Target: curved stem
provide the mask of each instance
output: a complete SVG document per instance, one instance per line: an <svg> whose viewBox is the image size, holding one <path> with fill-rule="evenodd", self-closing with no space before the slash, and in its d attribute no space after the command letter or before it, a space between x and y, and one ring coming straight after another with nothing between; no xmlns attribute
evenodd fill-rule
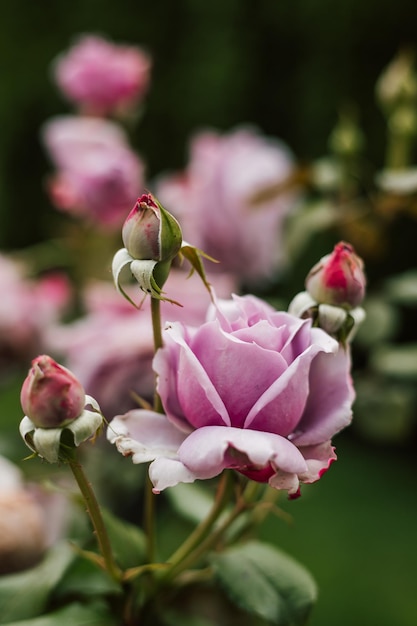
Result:
<svg viewBox="0 0 417 626"><path fill-rule="evenodd" d="M118 582L121 582L122 576L122 572L116 563L113 554L110 542L100 509L99 505L92 487L87 478L81 465L74 455L67 455L67 460L85 502L87 510L93 526L104 562L105 568L112 578Z"/></svg>

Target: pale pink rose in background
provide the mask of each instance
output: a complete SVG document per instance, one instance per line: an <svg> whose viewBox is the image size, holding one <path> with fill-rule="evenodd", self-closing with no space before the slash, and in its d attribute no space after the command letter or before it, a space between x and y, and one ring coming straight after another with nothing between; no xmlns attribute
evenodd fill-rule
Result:
<svg viewBox="0 0 417 626"><path fill-rule="evenodd" d="M100 115L104 115L121 112L131 109L142 101L148 89L150 80L151 58L143 49L135 46L119 45L99 36L86 34L79 37L71 48L57 57L53 65L53 73L56 83L66 98L76 104L84 112Z"/></svg>
<svg viewBox="0 0 417 626"><path fill-rule="evenodd" d="M5 255L0 255L0 290L2 294L0 301L0 369L6 373L14 363L25 363L43 350L45 343L45 333L49 326L58 320L69 304L71 292L67 278L61 274L56 273L48 275L38 279L27 279L24 274L24 267Z"/></svg>
<svg viewBox="0 0 417 626"><path fill-rule="evenodd" d="M84 294L86 315L71 323L50 328L48 348L63 357L67 366L79 379L88 393L96 398L104 415L108 418L137 406L137 401L131 396L132 392L152 402L155 380L152 364L154 349L149 297L145 299L140 310L136 309L116 292L113 284L101 282L86 287ZM182 307L166 302L161 302L161 313L163 320L179 320L198 325L204 322L210 298L200 278L195 274L189 278L186 271L172 270L164 288L165 294L183 305ZM211 283L221 297L229 296L235 288L233 280L225 275L208 276ZM140 293L136 299L140 302Z"/></svg>
<svg viewBox="0 0 417 626"><path fill-rule="evenodd" d="M61 494L48 492L37 486L25 483L22 473L17 466L4 457L0 456L0 575L13 573L33 566L41 559L47 549L56 542L65 530L68 507L66 502Z"/></svg>
<svg viewBox="0 0 417 626"><path fill-rule="evenodd" d="M70 116L61 116L49 120L42 129L42 140L57 171L48 182L48 189L53 203L59 209L73 214L106 228L117 229L121 227L125 218L144 186L144 163L130 148L127 137L122 128L113 122L97 118Z"/></svg>
<svg viewBox="0 0 417 626"><path fill-rule="evenodd" d="M164 176L155 182L155 194L164 206L179 220L185 239L220 261L217 270L233 273L243 282L253 283L272 277L283 261L282 231L285 218L294 206L295 198L292 193L286 193L256 205L252 201L254 194L286 179L292 173L294 165L290 151L282 142L264 137L253 128L240 128L222 135L215 132L201 132L191 141L189 162L184 173Z"/></svg>
<svg viewBox="0 0 417 626"><path fill-rule="evenodd" d="M228 301L219 301L206 322L197 328L178 323L169 324L164 333L164 346L156 354L153 365L158 377L157 387L166 416L149 411L137 409L115 418L109 425L108 438L122 454L132 457L134 463L153 461L148 471L156 492L179 483L212 478L226 469L233 469L258 482L268 482L274 488L285 490L293 497L298 496L300 483L310 483L318 480L336 458L330 438L350 423L354 393L350 375L350 354L325 332L311 326L311 320L302 320L284 312L278 312L254 296L236 297Z"/></svg>

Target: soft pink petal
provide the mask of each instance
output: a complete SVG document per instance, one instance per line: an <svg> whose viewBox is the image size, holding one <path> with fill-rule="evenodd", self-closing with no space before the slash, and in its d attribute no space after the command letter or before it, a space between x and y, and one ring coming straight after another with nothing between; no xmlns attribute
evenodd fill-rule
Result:
<svg viewBox="0 0 417 626"><path fill-rule="evenodd" d="M306 473L299 474L300 481L304 483L311 483L320 479L323 474L327 471L332 463L337 460L337 456L335 453L335 448L331 445L331 441L328 441L315 446L310 446L300 447L300 451L303 455L306 461L308 469Z"/></svg>
<svg viewBox="0 0 417 626"><path fill-rule="evenodd" d="M224 333L216 322L205 324L196 334L191 343L190 348L201 364L225 406L230 420L229 424L235 427L243 427L247 415L256 400L278 377L282 376L287 366L285 361L277 351L267 350L259 346L255 341L249 342L238 340L235 334ZM196 412L196 416L192 423L196 427L215 424L209 422L203 408L201 412L196 398L190 395L190 387L192 374L190 370L189 376L184 375L185 386L184 401L180 400L184 411L189 416ZM244 364L251 364L247 368ZM243 367L236 366L241 363Z"/></svg>
<svg viewBox="0 0 417 626"><path fill-rule="evenodd" d="M131 456L133 463L141 463L150 461L160 457L176 457L177 451L186 436L169 422L165 415L145 410L140 409L130 411L124 415L115 417L108 426L107 437L110 442L115 444L119 452L126 456Z"/></svg>
<svg viewBox="0 0 417 626"><path fill-rule="evenodd" d="M245 428L272 432L284 436L288 436L300 420L307 401L310 389L309 380L309 373L312 362L322 349L319 345L313 343L304 353L294 360L286 370L261 396L253 405L246 419Z"/></svg>
<svg viewBox="0 0 417 626"><path fill-rule="evenodd" d="M196 427L208 425L230 425L230 418L226 408L215 387L197 357L193 352L184 337L184 329L178 324L174 324L166 330L169 337L166 342L167 346L161 349L161 353L154 362L155 371L159 374L158 389L165 409L170 417L176 418L176 413L172 414L172 389L175 388L177 402L189 423ZM178 355L175 374L164 369L165 378L161 378L161 372L158 365L161 360L163 363L162 352L170 349L169 344L170 339L175 343L172 350ZM172 384L167 384L167 376L172 378L174 374L178 383L174 388Z"/></svg>
<svg viewBox="0 0 417 626"><path fill-rule="evenodd" d="M168 487L176 486L179 483L192 483L198 477L190 471L182 462L171 458L158 458L149 466L149 476L151 481L154 486L153 492L158 493Z"/></svg>
<svg viewBox="0 0 417 626"><path fill-rule="evenodd" d="M350 423L352 416L352 404L355 394L350 374L350 356L349 349L341 346L336 354L321 354L313 361L310 373L310 387L311 391L301 420L291 440L297 445L307 445L316 444L326 441Z"/></svg>
<svg viewBox="0 0 417 626"><path fill-rule="evenodd" d="M198 429L188 436L178 450L178 456L184 465L200 479L205 479L213 477L221 473L224 468L244 469L250 465L260 468L272 463L274 467L281 468L288 472L297 473L308 471L305 460L297 448L286 439L278 435L262 432L229 427L208 426ZM234 454L233 450L243 454Z"/></svg>

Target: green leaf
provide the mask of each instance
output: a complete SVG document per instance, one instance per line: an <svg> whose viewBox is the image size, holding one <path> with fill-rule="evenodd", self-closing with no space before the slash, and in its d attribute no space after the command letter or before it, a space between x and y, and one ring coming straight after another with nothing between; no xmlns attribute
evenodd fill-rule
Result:
<svg viewBox="0 0 417 626"><path fill-rule="evenodd" d="M92 596L106 595L120 593L120 586L103 570L97 565L81 556L72 563L57 586L54 591L54 598L59 600L62 598L72 597L83 598L85 597L91 599Z"/></svg>
<svg viewBox="0 0 417 626"><path fill-rule="evenodd" d="M299 626L305 624L311 609L317 598L317 590L315 582L309 572L292 558L272 545L256 542L251 542L241 546L235 547L223 553L211 556L211 562L217 579L231 599L236 605L248 612L264 619L276 626Z"/></svg>
<svg viewBox="0 0 417 626"><path fill-rule="evenodd" d="M74 557L74 552L67 543L58 544L48 552L45 558L39 565L24 572L5 576L0 578L0 625L41 615L45 609L52 591L63 575Z"/></svg>
<svg viewBox="0 0 417 626"><path fill-rule="evenodd" d="M203 263L202 258L203 257L212 262L218 263L218 261L206 254L201 250L185 242L183 242L179 255L180 259L182 257L186 258L193 268L191 268L190 277L195 270L199 276L212 298L212 293L210 284L207 280Z"/></svg>
<svg viewBox="0 0 417 626"><path fill-rule="evenodd" d="M119 618L114 617L110 615L108 609L103 605L85 606L78 604L72 604L52 613L37 618L21 621L13 622L9 622L4 626L57 626L57 624L61 624L65 626L119 626L120 622Z"/></svg>
<svg viewBox="0 0 417 626"><path fill-rule="evenodd" d="M213 505L213 494L206 489L206 487L196 483L181 483L171 489L167 490L167 495L177 513L186 519L194 523L199 523L208 515Z"/></svg>
<svg viewBox="0 0 417 626"><path fill-rule="evenodd" d="M144 563L146 551L146 543L145 536L142 530L136 526L127 522L121 520L107 510L102 510L103 517L114 553L117 562L122 569L135 567Z"/></svg>

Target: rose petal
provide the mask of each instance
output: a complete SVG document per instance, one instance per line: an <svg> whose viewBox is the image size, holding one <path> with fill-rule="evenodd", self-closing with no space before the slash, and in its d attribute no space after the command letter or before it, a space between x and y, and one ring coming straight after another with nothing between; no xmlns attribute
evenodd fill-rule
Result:
<svg viewBox="0 0 417 626"><path fill-rule="evenodd" d="M151 481L154 486L153 492L157 494L165 488L174 486L180 483L189 483L194 482L197 477L189 469L185 467L183 463L175 459L169 458L158 458L149 466L149 476Z"/></svg>
<svg viewBox="0 0 417 626"><path fill-rule="evenodd" d="M187 437L178 450L178 455L183 464L200 479L210 478L216 476L225 468L244 469L249 465L261 468L270 463L291 473L298 473L307 471L307 465L301 453L286 439L278 435L262 432L229 427L208 426L196 430ZM231 448L243 453L247 459L228 453Z"/></svg>
<svg viewBox="0 0 417 626"><path fill-rule="evenodd" d="M294 435L290 437L291 441L297 445L310 445L325 442L350 423L352 416L352 405L355 395L350 375L350 355L349 348L340 347L336 355L321 354L313 361L310 372L310 392L303 415ZM327 382L323 388L323 381Z"/></svg>
<svg viewBox="0 0 417 626"><path fill-rule="evenodd" d="M133 463L141 463L151 461L159 457L176 457L177 451L186 436L173 425L169 421L166 416L152 411L137 409L116 417L110 423L107 432L107 439L116 445L117 449L125 456L132 456Z"/></svg>
<svg viewBox="0 0 417 626"><path fill-rule="evenodd" d="M337 456L335 453L335 449L331 444L331 440L315 446L310 446L300 447L300 451L306 460L308 471L299 475L300 481L304 483L311 483L320 479L323 474L327 471L332 463L337 460Z"/></svg>
<svg viewBox="0 0 417 626"><path fill-rule="evenodd" d="M313 344L291 363L284 373L265 391L253 405L245 422L245 428L272 432L287 437L297 425L302 415L310 392L309 373L313 361L323 348L317 344Z"/></svg>
<svg viewBox="0 0 417 626"><path fill-rule="evenodd" d="M196 427L208 425L230 425L230 419L226 408L213 384L196 356L184 338L184 327L180 324L173 324L166 330L169 337L166 341L166 346L159 351L154 361L155 370L159 375L158 390L168 416L178 422L177 414L172 414L173 403L171 399L172 389L176 389L177 398L173 402L181 407L179 415L185 414L189 423ZM171 350L179 352L176 370L174 374L168 372L166 367L164 368L165 378L162 378L159 366L164 357L163 353L170 354L169 340L175 342ZM178 385L173 387L167 380L166 376L178 381Z"/></svg>
<svg viewBox="0 0 417 626"><path fill-rule="evenodd" d="M285 361L279 353L262 348L254 341L249 343L236 338L235 334L224 333L216 322L206 324L200 329L191 342L190 349L201 364L225 406L229 419L229 425L242 428L247 415L256 399L278 378L282 376L287 366ZM194 416L192 422L194 426L198 427L215 424L208 422L206 412L201 412L196 397L190 397L190 387L192 375L192 371L185 370L183 380L187 381L184 397L180 402L187 417ZM251 367L236 367L238 363L244 364L248 363ZM274 328L270 334L274 335Z"/></svg>

